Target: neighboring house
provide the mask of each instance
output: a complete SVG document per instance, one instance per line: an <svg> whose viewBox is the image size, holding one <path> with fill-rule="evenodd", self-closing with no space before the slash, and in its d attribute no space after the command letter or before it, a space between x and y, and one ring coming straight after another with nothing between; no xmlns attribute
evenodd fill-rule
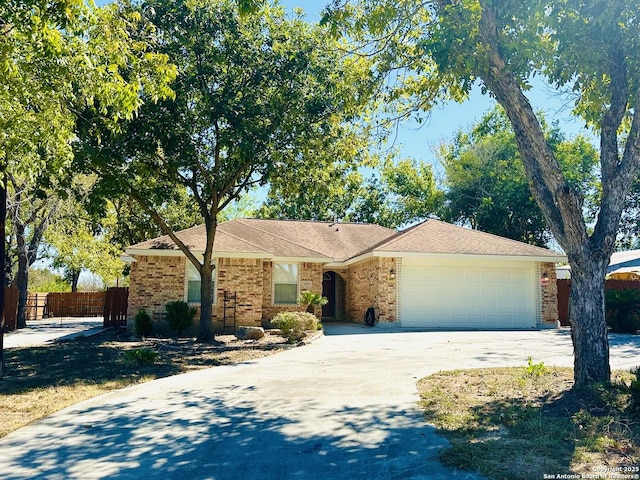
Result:
<svg viewBox="0 0 640 480"><path fill-rule="evenodd" d="M607 268L607 279L630 280L640 280L640 250L629 250L627 251L614 252L611 257L610 262ZM558 279L571 279L571 269L569 265L566 265L556 268L556 274Z"/></svg>
<svg viewBox="0 0 640 480"><path fill-rule="evenodd" d="M611 257L609 265L607 269L607 274L608 278L623 280L638 280L640 277L640 250L630 250L628 251L614 252Z"/></svg>
<svg viewBox="0 0 640 480"><path fill-rule="evenodd" d="M562 266L557 266L555 270L556 274L556 278L559 280L563 280L570 279L571 277L571 270L569 265L560 265Z"/></svg>
<svg viewBox="0 0 640 480"><path fill-rule="evenodd" d="M259 325L283 310L299 310L295 300L302 290L321 292L330 302L315 311L324 320L363 322L368 307L375 307L381 325L436 329L526 329L556 327L558 319L556 296L555 263L567 260L565 256L545 249L435 220L429 220L400 232L369 224L277 220L239 219L218 225L214 246L215 257L213 318L218 330L235 325ZM179 299L198 305L200 279L197 271L168 237L164 236L129 247L126 252L131 261L129 304L129 318L133 317L139 308L145 308L157 322L162 318L165 302ZM204 250L205 232L203 225L176 233L195 254Z"/></svg>

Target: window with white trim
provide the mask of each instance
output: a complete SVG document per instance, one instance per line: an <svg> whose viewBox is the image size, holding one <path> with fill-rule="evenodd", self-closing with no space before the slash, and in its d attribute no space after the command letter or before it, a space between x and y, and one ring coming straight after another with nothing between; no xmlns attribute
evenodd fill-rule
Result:
<svg viewBox="0 0 640 480"><path fill-rule="evenodd" d="M274 263L273 268L274 300L274 304L286 305L297 304L298 288L298 264L278 263Z"/></svg>
<svg viewBox="0 0 640 480"><path fill-rule="evenodd" d="M198 269L187 259L187 277L186 300L189 303L201 303L201 278ZM212 287L214 295L213 302L215 304L215 292L213 272L212 273Z"/></svg>

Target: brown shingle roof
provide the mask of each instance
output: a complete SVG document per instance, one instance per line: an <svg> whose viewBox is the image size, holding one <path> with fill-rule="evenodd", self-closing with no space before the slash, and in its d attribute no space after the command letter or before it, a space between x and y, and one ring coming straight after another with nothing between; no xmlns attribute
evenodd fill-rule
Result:
<svg viewBox="0 0 640 480"><path fill-rule="evenodd" d="M400 232L390 239L372 248L371 251L380 252L453 254L490 255L512 256L549 257L550 261L557 261L563 258L562 254L543 248L479 231L461 227L434 219L429 220Z"/></svg>
<svg viewBox="0 0 640 480"><path fill-rule="evenodd" d="M253 230L253 234L259 237L264 234L287 239L296 244L331 258L335 261L344 261L363 252L371 246L393 237L397 232L378 225L358 223L345 223L280 220L243 219L234 221Z"/></svg>
<svg viewBox="0 0 640 480"><path fill-rule="evenodd" d="M372 224L341 223L283 220L253 219L239 219L218 224L213 250L218 252L271 254L277 257L298 257L325 258L335 261L344 261L395 235L396 231ZM206 237L204 224L177 233L178 237L195 252L204 250ZM131 246L127 251L155 249L176 250L176 245L167 235Z"/></svg>
<svg viewBox="0 0 640 480"><path fill-rule="evenodd" d="M216 233L214 247L217 251L232 252L261 253L268 253L267 251L252 243L244 239L235 237L233 235L227 234L224 230L219 228ZM199 225L175 233L177 236L190 250L197 251L203 251L206 243L206 233L204 225ZM178 250L178 248L168 235L166 235L130 246L128 250Z"/></svg>
<svg viewBox="0 0 640 480"><path fill-rule="evenodd" d="M342 223L284 220L252 219L239 219L218 224L214 246L214 252L322 259L341 262L368 252L453 254L492 255L530 257L548 257L550 261L558 261L564 258L562 254L516 241L432 219L400 232L372 224ZM177 232L177 236L193 251L204 251L206 237L204 224ZM137 250L177 250L176 245L167 235L131 246L127 251L132 254Z"/></svg>

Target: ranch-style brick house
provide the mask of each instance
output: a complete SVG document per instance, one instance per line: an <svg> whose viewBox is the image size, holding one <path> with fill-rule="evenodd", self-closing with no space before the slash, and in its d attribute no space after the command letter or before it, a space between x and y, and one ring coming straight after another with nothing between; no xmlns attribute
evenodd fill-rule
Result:
<svg viewBox="0 0 640 480"><path fill-rule="evenodd" d="M381 327L408 327L430 329L522 329L553 328L558 325L555 273L555 263L567 260L563 254L497 236L431 219L399 232L371 224L258 219L239 219L219 224L214 243L214 296L213 319L219 332L237 325L265 325L277 312L302 309L295 301L302 290L321 292L330 301L315 313L325 321L346 321L362 323L367 309L374 306ZM163 319L165 303L175 300L183 300L199 306L200 275L167 235L132 246L125 251L131 265L128 315L130 322L140 308L144 308L159 326ZM203 252L205 240L205 226L196 226L176 234L194 252Z"/></svg>

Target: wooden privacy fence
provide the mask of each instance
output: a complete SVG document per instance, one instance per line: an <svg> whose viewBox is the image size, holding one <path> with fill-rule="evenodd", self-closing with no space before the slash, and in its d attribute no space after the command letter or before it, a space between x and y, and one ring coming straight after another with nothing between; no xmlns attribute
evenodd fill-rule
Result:
<svg viewBox="0 0 640 480"><path fill-rule="evenodd" d="M26 320L29 321L36 320L40 320L47 317L47 301L48 293L38 293L28 292L27 298L26 311Z"/></svg>
<svg viewBox="0 0 640 480"><path fill-rule="evenodd" d="M71 317L95 317L102 316L105 303L105 291L100 292L81 292L59 293L50 293L47 295L46 310L46 316L62 317L66 316Z"/></svg>
<svg viewBox="0 0 640 480"><path fill-rule="evenodd" d="M559 320L562 326L569 326L569 301L571 286L571 279L557 279L557 289L558 311ZM640 281L620 280L605 280L605 290L627 290L629 289L640 290Z"/></svg>
<svg viewBox="0 0 640 480"><path fill-rule="evenodd" d="M104 327L126 327L128 303L128 287L115 287L113 288L108 288L105 295L103 314L104 319L103 324Z"/></svg>
<svg viewBox="0 0 640 480"><path fill-rule="evenodd" d="M126 326L128 302L128 287L117 287L101 292L36 293L28 292L25 315L27 321L39 320L50 317L95 317L104 316L104 327L121 326ZM5 330L15 330L17 326L18 289L14 287L5 287L5 304L4 308Z"/></svg>
<svg viewBox="0 0 640 480"><path fill-rule="evenodd" d="M5 287L4 292L5 297L4 300L4 309L3 313L5 330L10 331L17 329L17 318L18 296L18 289L15 287Z"/></svg>

